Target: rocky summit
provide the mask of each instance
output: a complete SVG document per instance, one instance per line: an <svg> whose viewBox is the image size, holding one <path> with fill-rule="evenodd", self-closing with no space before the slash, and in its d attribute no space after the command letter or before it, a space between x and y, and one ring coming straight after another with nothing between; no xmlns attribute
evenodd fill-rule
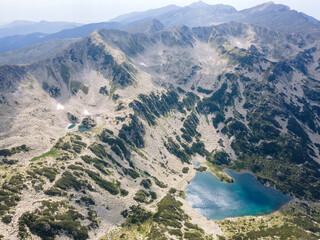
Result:
<svg viewBox="0 0 320 240"><path fill-rule="evenodd" d="M98 29L88 35L50 48L50 54L44 54L37 44L29 46L27 51L22 49L8 52L0 71L0 239L193 239L320 239L320 55L319 22L312 21L303 14L291 10L286 6L269 3L241 11L225 5L210 6L200 2L184 8L171 6L162 9L118 17L119 25L130 22L130 16L135 20L121 29ZM232 184L233 180L224 169L251 172L261 184L277 189L293 199L279 210L268 215L247 216L215 220L208 219L190 206L185 190L197 172L211 172L221 181ZM6 59L11 62L17 52L26 59L24 64L5 64ZM262 21L256 14L275 21ZM215 17L219 17L219 23L212 23ZM189 24L194 19L199 25ZM187 15L189 20L184 22L183 17Z"/></svg>

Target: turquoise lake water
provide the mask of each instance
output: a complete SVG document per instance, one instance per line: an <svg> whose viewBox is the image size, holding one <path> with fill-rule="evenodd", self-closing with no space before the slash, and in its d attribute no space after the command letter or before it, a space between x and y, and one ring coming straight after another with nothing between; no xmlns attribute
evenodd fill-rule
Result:
<svg viewBox="0 0 320 240"><path fill-rule="evenodd" d="M200 162L195 162L194 165L194 167L200 167L201 163L200 165Z"/></svg>
<svg viewBox="0 0 320 240"><path fill-rule="evenodd" d="M89 131L91 130L83 126L78 126L78 131L82 132Z"/></svg>
<svg viewBox="0 0 320 240"><path fill-rule="evenodd" d="M234 183L229 184L222 182L211 173L209 172L197 172L195 177L189 184L186 190L187 199L190 205L201 214L209 219L220 220L229 217L235 217L251 215L262 215L269 214L278 210L284 205L288 203L292 198L275 189L267 187L262 184L250 173L237 173L230 170L226 170L226 173L234 179Z"/></svg>

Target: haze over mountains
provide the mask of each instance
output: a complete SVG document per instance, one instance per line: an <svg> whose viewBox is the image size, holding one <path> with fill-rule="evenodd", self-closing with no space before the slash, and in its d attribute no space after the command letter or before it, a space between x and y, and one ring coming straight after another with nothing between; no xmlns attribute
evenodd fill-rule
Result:
<svg viewBox="0 0 320 240"><path fill-rule="evenodd" d="M165 27L169 27L183 24L190 27L201 26L205 26L210 24L234 21L246 23L259 24L264 26L287 31L290 32L301 32L300 25L310 26L312 25L307 23L311 23L320 24L317 20L302 13L299 13L283 5L270 2L247 9L238 12L234 7L220 4L216 5L210 5L200 1L185 7L170 6L160 9L150 10L146 12L126 14L113 19L112 21L124 23L143 21L156 18L163 23ZM281 22L287 28L285 29L281 28Z"/></svg>
<svg viewBox="0 0 320 240"><path fill-rule="evenodd" d="M20 48L0 55L0 62L7 63L0 66L0 238L7 239L165 239L274 239L320 239L320 52L319 23L305 15L289 9L285 6L268 3L238 12L233 7L222 5L209 6L200 1L184 8L172 6L140 13L125 14L107 23L89 24L51 34L35 33L23 36L12 36L10 46L7 38L0 39L2 50ZM277 212L264 216L248 216L218 221L208 220L189 205L184 191L197 171L214 173L221 181L232 184L232 178L224 172L225 168L252 172L260 182L292 196L294 200Z"/></svg>
<svg viewBox="0 0 320 240"><path fill-rule="evenodd" d="M21 21L14 21L14 22L4 25L0 26L0 38L4 37L16 35L24 35L37 32L41 33L45 33L48 34L58 32L65 29L69 29L81 26L82 24L77 23L63 22L51 22L43 21L39 22Z"/></svg>
<svg viewBox="0 0 320 240"><path fill-rule="evenodd" d="M180 25L185 25L190 27L203 26L225 22L235 21L238 22L255 24L278 30L285 31L291 33L303 34L308 33L311 38L315 38L319 36L319 21L302 13L292 10L286 6L269 2L252 8L239 11L230 6L224 5L209 5L200 1L185 7L180 7L173 5L158 9L151 10L144 12L137 12L123 15L113 19L111 22L89 24L82 26L70 29L73 23L66 25L66 23L53 23L41 22L30 26L30 30L27 25L24 31L31 31L31 29L41 29L44 24L48 30L48 31L34 31L32 34L21 36L22 35L0 38L0 53L6 51L15 50L25 46L35 44L57 38L61 39L70 38L78 38L83 37L95 30L102 29L114 29L123 30L129 27L133 29L136 24L149 21L155 19L159 20L165 28ZM47 34L51 29L65 28L62 31L51 34ZM10 31L14 32L16 28L21 26L14 26L13 28L5 29L1 31ZM49 23L52 27L48 27Z"/></svg>

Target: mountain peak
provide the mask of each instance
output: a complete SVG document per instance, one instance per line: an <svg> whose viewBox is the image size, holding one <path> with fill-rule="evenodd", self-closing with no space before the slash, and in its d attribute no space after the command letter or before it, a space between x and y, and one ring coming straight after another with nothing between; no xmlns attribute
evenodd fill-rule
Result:
<svg viewBox="0 0 320 240"><path fill-rule="evenodd" d="M276 4L272 1L270 1L265 3L264 3L252 8L250 8L251 12L255 12L270 11L281 11L279 12L289 11L290 9L288 6L280 4Z"/></svg>
<svg viewBox="0 0 320 240"><path fill-rule="evenodd" d="M269 5L274 5L276 4L272 1L268 1L270 2L266 2L263 4L261 5L266 5L271 6Z"/></svg>
<svg viewBox="0 0 320 240"><path fill-rule="evenodd" d="M164 29L164 27L162 23L158 20L156 19L154 19L150 21L149 27L147 31L147 32L152 33L160 31Z"/></svg>
<svg viewBox="0 0 320 240"><path fill-rule="evenodd" d="M173 11L180 9L181 8L177 6L172 4L161 8L153 9L148 10L143 12L134 12L122 15L119 16L110 20L111 21L125 23L130 23L144 21L144 20L156 18L161 15Z"/></svg>
<svg viewBox="0 0 320 240"><path fill-rule="evenodd" d="M200 8L208 6L208 4L200 0L200 1L192 3L193 4L189 5L189 7L194 8Z"/></svg>
<svg viewBox="0 0 320 240"><path fill-rule="evenodd" d="M125 30L131 33L152 33L160 31L164 29L164 27L162 23L158 20L157 19L153 19L148 21L138 23L128 27Z"/></svg>

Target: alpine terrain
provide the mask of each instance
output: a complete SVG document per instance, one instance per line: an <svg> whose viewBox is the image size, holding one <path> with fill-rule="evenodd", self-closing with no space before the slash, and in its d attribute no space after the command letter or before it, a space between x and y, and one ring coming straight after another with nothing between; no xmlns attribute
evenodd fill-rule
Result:
<svg viewBox="0 0 320 240"><path fill-rule="evenodd" d="M121 16L110 25L122 26L121 30L110 27L95 30L87 35L56 39L8 52L1 58L0 79L0 239L218 239L320 239L320 26L317 20L272 2L241 11L225 5L209 5L199 2L183 8L174 6ZM224 169L252 172L261 183L291 196L292 200L278 211L268 215L239 217L216 220L207 219L190 206L185 190L197 172L211 172L222 181L232 185L233 180Z"/></svg>

